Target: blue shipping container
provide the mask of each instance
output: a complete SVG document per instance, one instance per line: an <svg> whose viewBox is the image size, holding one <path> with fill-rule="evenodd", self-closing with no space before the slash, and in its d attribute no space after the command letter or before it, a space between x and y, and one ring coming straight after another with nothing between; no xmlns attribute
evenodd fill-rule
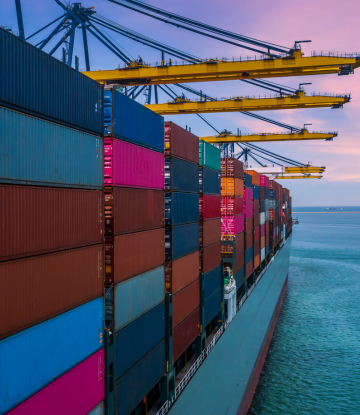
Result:
<svg viewBox="0 0 360 415"><path fill-rule="evenodd" d="M165 261L174 260L182 257L192 253L199 249L199 223L191 223L193 224L180 225L165 229Z"/></svg>
<svg viewBox="0 0 360 415"><path fill-rule="evenodd" d="M234 276L236 283L236 290L238 290L244 283L245 271L245 267L242 267L240 270L235 273L235 278Z"/></svg>
<svg viewBox="0 0 360 415"><path fill-rule="evenodd" d="M195 222L199 221L199 195L195 193L171 192L165 194L165 226L171 226Z"/></svg>
<svg viewBox="0 0 360 415"><path fill-rule="evenodd" d="M260 194L259 190L260 190L259 186L255 185L253 185L253 198L255 199L259 199Z"/></svg>
<svg viewBox="0 0 360 415"><path fill-rule="evenodd" d="M12 336L0 341L0 365L1 369L0 382L0 414L6 412L63 374L100 349L103 345L103 329L104 325L103 312L103 298L99 298Z"/></svg>
<svg viewBox="0 0 360 415"><path fill-rule="evenodd" d="M221 287L221 266L219 266L204 275L204 296L205 300L214 292L219 288Z"/></svg>
<svg viewBox="0 0 360 415"><path fill-rule="evenodd" d="M269 193L270 191L268 187L265 187L265 199L269 199Z"/></svg>
<svg viewBox="0 0 360 415"><path fill-rule="evenodd" d="M0 108L0 182L4 183L49 186L54 186L95 189L101 189L103 185L103 140L99 137L26 115L1 107Z"/></svg>
<svg viewBox="0 0 360 415"><path fill-rule="evenodd" d="M251 248L246 249L245 254L245 260L246 264L247 264L254 259L254 254L253 247L249 247Z"/></svg>
<svg viewBox="0 0 360 415"><path fill-rule="evenodd" d="M165 339L156 346L123 376L116 382L116 398L117 406L116 415L129 415L141 401L161 379L165 372Z"/></svg>
<svg viewBox="0 0 360 415"><path fill-rule="evenodd" d="M252 188L252 176L246 173L244 173L244 186L250 188Z"/></svg>
<svg viewBox="0 0 360 415"><path fill-rule="evenodd" d="M173 191L188 192L199 193L199 188L198 165L187 161L174 157L170 158L165 158L165 191Z"/></svg>
<svg viewBox="0 0 360 415"><path fill-rule="evenodd" d="M114 290L115 318L115 330L117 331L146 313L159 304L164 301L165 290L164 267L162 266L132 278L116 285Z"/></svg>
<svg viewBox="0 0 360 415"><path fill-rule="evenodd" d="M269 255L270 250L269 245L268 243L265 247L265 254L266 256Z"/></svg>
<svg viewBox="0 0 360 415"><path fill-rule="evenodd" d="M115 380L119 379L122 375L136 363L165 337L165 307L164 303L162 303L153 309L116 333L116 340L115 344L116 350L116 359Z"/></svg>
<svg viewBox="0 0 360 415"><path fill-rule="evenodd" d="M265 201L264 199L260 199L260 211L261 213L265 212Z"/></svg>
<svg viewBox="0 0 360 415"><path fill-rule="evenodd" d="M0 28L0 104L41 118L45 118L58 123L99 135L103 133L103 89L102 85L30 44Z"/></svg>
<svg viewBox="0 0 360 415"><path fill-rule="evenodd" d="M211 194L220 195L220 173L215 170L207 168L203 167L205 168L199 168L199 180L200 192L204 194Z"/></svg>
<svg viewBox="0 0 360 415"><path fill-rule="evenodd" d="M114 90L105 90L104 95L104 135L111 136L160 152L164 152L164 118L121 93Z"/></svg>
<svg viewBox="0 0 360 415"><path fill-rule="evenodd" d="M269 190L269 199L275 199L275 190Z"/></svg>
<svg viewBox="0 0 360 415"><path fill-rule="evenodd" d="M221 290L220 288L214 292L206 301L205 299L204 308L204 323L206 327L217 314L221 309L221 304L222 300L221 295Z"/></svg>

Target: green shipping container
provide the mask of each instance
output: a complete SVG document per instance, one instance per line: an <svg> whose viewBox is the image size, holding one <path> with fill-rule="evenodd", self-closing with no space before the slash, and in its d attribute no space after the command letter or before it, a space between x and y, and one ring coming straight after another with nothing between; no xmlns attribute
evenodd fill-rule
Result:
<svg viewBox="0 0 360 415"><path fill-rule="evenodd" d="M221 158L221 154L219 149L211 144L204 141L199 141L199 164L200 166L204 166L215 170L220 172Z"/></svg>

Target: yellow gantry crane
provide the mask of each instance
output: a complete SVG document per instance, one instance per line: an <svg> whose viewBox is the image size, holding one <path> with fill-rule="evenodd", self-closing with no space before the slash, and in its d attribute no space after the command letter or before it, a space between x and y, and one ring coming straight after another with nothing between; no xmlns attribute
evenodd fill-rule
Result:
<svg viewBox="0 0 360 415"><path fill-rule="evenodd" d="M319 167L308 165L303 165L301 166L293 166L289 167L285 166L267 167L255 167L259 174L269 175L273 181L273 179L320 179L324 176L320 175L325 171L326 167Z"/></svg>
<svg viewBox="0 0 360 415"><path fill-rule="evenodd" d="M360 65L360 61L358 57L316 55L304 57L300 49L296 49L291 56L253 59L247 60L221 60L213 59L192 63L176 65L172 64L153 66L137 62L130 62L126 67L110 70L84 71L85 75L101 83L133 86L138 85L151 85L198 82L204 82L263 78L331 74L339 74L346 75L354 72Z"/></svg>

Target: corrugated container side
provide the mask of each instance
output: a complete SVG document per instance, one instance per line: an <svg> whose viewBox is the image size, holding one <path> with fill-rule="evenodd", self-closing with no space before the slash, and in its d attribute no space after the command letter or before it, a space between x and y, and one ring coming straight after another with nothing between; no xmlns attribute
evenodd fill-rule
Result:
<svg viewBox="0 0 360 415"><path fill-rule="evenodd" d="M173 226L179 225L187 223L197 222L199 219L199 195L195 193L172 192L170 193L165 193L165 217L166 225Z"/></svg>
<svg viewBox="0 0 360 415"><path fill-rule="evenodd" d="M202 203L202 219L205 220L220 218L221 214L220 200L220 196L218 195L213 195L203 194L205 195L201 195Z"/></svg>
<svg viewBox="0 0 360 415"><path fill-rule="evenodd" d="M199 334L200 332L200 310L198 307L193 313L174 329L173 334L173 358L175 362L186 349L186 348L190 346Z"/></svg>
<svg viewBox="0 0 360 415"><path fill-rule="evenodd" d="M112 135L116 137L153 150L163 153L164 149L164 121L162 117L140 104L134 100L127 97L123 94L114 90L105 90L104 95L104 135Z"/></svg>
<svg viewBox="0 0 360 415"><path fill-rule="evenodd" d="M246 268L246 278L250 278L249 277L253 272L253 260L251 260L251 261L247 263Z"/></svg>
<svg viewBox="0 0 360 415"><path fill-rule="evenodd" d="M26 184L57 187L90 188L101 189L103 185L103 140L99 137L26 115L4 108L0 107L0 182L5 183L22 185Z"/></svg>
<svg viewBox="0 0 360 415"><path fill-rule="evenodd" d="M103 298L99 298L58 316L5 339L0 342L0 365L2 372L0 379L0 393L3 398L0 404L0 411L5 412L17 405L51 382L57 377L63 374L102 347L103 343L103 329L104 325L103 312Z"/></svg>
<svg viewBox="0 0 360 415"><path fill-rule="evenodd" d="M177 259L194 252L199 249L199 223L191 223L193 224L180 225L165 229L165 259L168 261Z"/></svg>
<svg viewBox="0 0 360 415"><path fill-rule="evenodd" d="M115 348L116 346L115 359L115 380L119 379L123 374L135 364L154 347L165 337L165 307L164 302L160 304L121 330L116 333Z"/></svg>
<svg viewBox="0 0 360 415"><path fill-rule="evenodd" d="M202 174L203 186L203 194L209 194L220 195L220 174L218 171L204 167L201 169L203 170Z"/></svg>
<svg viewBox="0 0 360 415"><path fill-rule="evenodd" d="M116 285L114 289L115 325L115 330L117 331L126 325L130 323L149 311L156 306L164 301L164 268L163 266L130 279Z"/></svg>
<svg viewBox="0 0 360 415"><path fill-rule="evenodd" d="M251 216L250 218L246 218L245 221L245 228L246 234L247 234L253 231L253 219Z"/></svg>
<svg viewBox="0 0 360 415"><path fill-rule="evenodd" d="M204 275L204 296L205 300L214 292L221 286L221 266L219 266Z"/></svg>
<svg viewBox="0 0 360 415"><path fill-rule="evenodd" d="M248 249L252 247L254 243L254 237L253 232L250 232L250 233L246 235L246 249Z"/></svg>
<svg viewBox="0 0 360 415"><path fill-rule="evenodd" d="M115 187L111 189L105 188L104 192L105 198L104 208L105 224L105 235L114 235L153 229L164 227L165 223L164 216L164 192L160 190L125 188Z"/></svg>
<svg viewBox="0 0 360 415"><path fill-rule="evenodd" d="M213 244L221 240L221 220L219 219L214 219L212 220L208 220L201 222L200 223L199 240L200 238L200 246L205 247Z"/></svg>
<svg viewBox="0 0 360 415"><path fill-rule="evenodd" d="M235 273L236 289L238 290L244 283L245 271L245 267L244 267L240 269Z"/></svg>
<svg viewBox="0 0 360 415"><path fill-rule="evenodd" d="M1 324L0 339L6 337L44 321L103 295L103 244L86 247L18 260L4 262L0 264L0 318Z"/></svg>
<svg viewBox="0 0 360 415"><path fill-rule="evenodd" d="M260 175L257 171L253 170L245 170L245 173L251 175L252 177L252 183L253 185L260 186Z"/></svg>
<svg viewBox="0 0 360 415"><path fill-rule="evenodd" d="M161 228L153 230L140 232L116 236L112 241L105 240L105 280L106 284L119 283L133 277L163 265L165 260L165 243L164 228Z"/></svg>
<svg viewBox="0 0 360 415"><path fill-rule="evenodd" d="M139 188L159 189L164 190L164 154L114 138L106 138L104 141L104 182L105 186L119 186Z"/></svg>
<svg viewBox="0 0 360 415"><path fill-rule="evenodd" d="M243 163L239 160L235 158L222 158L221 161L221 176L226 177L236 177L242 179L244 178L244 174Z"/></svg>
<svg viewBox="0 0 360 415"><path fill-rule="evenodd" d="M95 190L88 190L22 186L0 185L1 214L0 221L0 261L18 258L54 251L99 243L103 242L103 192Z"/></svg>
<svg viewBox="0 0 360 415"><path fill-rule="evenodd" d="M197 164L183 160L174 157L170 159L168 158L165 159L165 190L169 191L173 191L198 193L199 189L199 168Z"/></svg>
<svg viewBox="0 0 360 415"><path fill-rule="evenodd" d="M252 218L253 216L253 204L251 203L245 203L244 206L244 214L246 219L248 218Z"/></svg>
<svg viewBox="0 0 360 415"><path fill-rule="evenodd" d="M218 242L214 244L204 248L203 249L200 253L200 262L199 266L201 271L205 273L209 272L216 267L221 264L221 242Z"/></svg>
<svg viewBox="0 0 360 415"><path fill-rule="evenodd" d="M200 140L199 143L199 165L213 169L219 172L221 172L220 171L221 161L220 163L221 158L220 149L209 143L202 140Z"/></svg>
<svg viewBox="0 0 360 415"><path fill-rule="evenodd" d="M164 123L165 125L165 156L173 156L198 164L199 162L199 149L198 145L199 141L198 137L174 123L169 121L168 121Z"/></svg>
<svg viewBox="0 0 360 415"><path fill-rule="evenodd" d="M173 295L191 283L199 278L199 251L196 252L165 264L165 285L167 291L171 291Z"/></svg>
<svg viewBox="0 0 360 415"><path fill-rule="evenodd" d="M160 380L165 372L165 339L156 346L123 376L116 382L116 415L129 415L141 401Z"/></svg>
<svg viewBox="0 0 360 415"><path fill-rule="evenodd" d="M254 250L253 246L251 247L247 249L246 248L245 255L245 261L247 265L251 260L252 262L252 260L254 256Z"/></svg>
<svg viewBox="0 0 360 415"><path fill-rule="evenodd" d="M242 268L244 267L245 263L245 252L246 251L242 250L236 253L236 272L237 272Z"/></svg>
<svg viewBox="0 0 360 415"><path fill-rule="evenodd" d="M103 130L103 87L98 83L30 44L0 28L0 105L9 106L22 112L26 112L41 118L48 118L60 124L65 124L100 135ZM7 58L11 52L11 59ZM16 81L13 80L16 73Z"/></svg>
<svg viewBox="0 0 360 415"><path fill-rule="evenodd" d="M55 415L61 415L65 414L72 415L89 414L98 415L102 414L100 401L104 399L105 390L104 385L104 380L105 376L104 369L105 364L104 357L104 350L101 349L66 373L51 383L8 413L12 415L48 414Z"/></svg>
<svg viewBox="0 0 360 415"><path fill-rule="evenodd" d="M217 314L219 310L220 312L222 299L221 298L221 290L220 288L217 290L205 301L204 306L204 322L205 326L207 326L213 318L217 315Z"/></svg>
<svg viewBox="0 0 360 415"><path fill-rule="evenodd" d="M176 327L197 308L200 306L200 283L198 279L174 295L173 296L173 327Z"/></svg>

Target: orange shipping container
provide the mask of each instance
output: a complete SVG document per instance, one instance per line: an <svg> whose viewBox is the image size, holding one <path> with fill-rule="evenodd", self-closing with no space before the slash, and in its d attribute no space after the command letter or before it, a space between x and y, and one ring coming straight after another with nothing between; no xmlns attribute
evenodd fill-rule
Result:
<svg viewBox="0 0 360 415"><path fill-rule="evenodd" d="M255 258L255 264L254 268L257 269L259 267L260 263L260 255L258 254Z"/></svg>
<svg viewBox="0 0 360 415"><path fill-rule="evenodd" d="M197 308L200 306L200 283L199 279L198 279L183 289L173 296L173 327L176 327Z"/></svg>
<svg viewBox="0 0 360 415"><path fill-rule="evenodd" d="M262 236L261 239L261 249L265 248L265 236Z"/></svg>
<svg viewBox="0 0 360 415"><path fill-rule="evenodd" d="M257 171L253 170L245 170L245 173L250 174L252 177L252 184L258 186L260 186L260 175Z"/></svg>
<svg viewBox="0 0 360 415"><path fill-rule="evenodd" d="M199 278L199 251L196 252L165 264L165 285L166 291L172 291L173 295L191 283Z"/></svg>
<svg viewBox="0 0 360 415"><path fill-rule="evenodd" d="M236 178L221 178L221 196L243 196L244 194L244 184L243 180Z"/></svg>

